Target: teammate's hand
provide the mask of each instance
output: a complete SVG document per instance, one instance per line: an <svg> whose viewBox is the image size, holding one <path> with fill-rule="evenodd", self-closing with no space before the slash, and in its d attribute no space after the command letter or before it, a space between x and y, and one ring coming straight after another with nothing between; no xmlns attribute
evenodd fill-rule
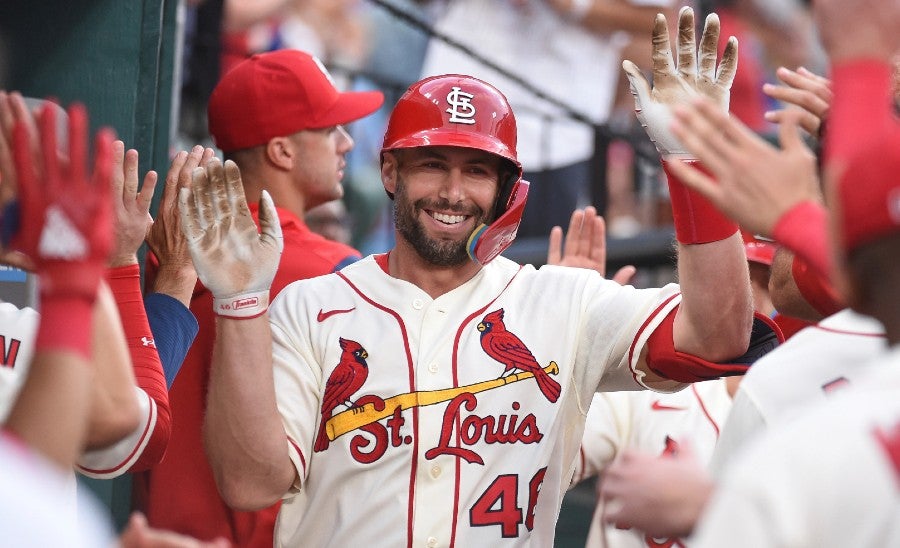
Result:
<svg viewBox="0 0 900 548"><path fill-rule="evenodd" d="M34 139L31 145L36 155L38 149L37 130L34 126L34 120L22 96L17 92L0 92L0 218L0 263L33 272L34 265L28 256L9 248L9 244L14 234L18 230L19 212L16 199L18 192L18 181L13 154L13 130L18 120L30 125L29 133Z"/></svg>
<svg viewBox="0 0 900 548"><path fill-rule="evenodd" d="M115 267L137 264L137 253L153 221L149 212L157 180L156 171L150 171L145 175L142 187L138 191L138 152L133 149L125 150L124 142L116 140L113 144L113 188L115 223L115 245L108 265Z"/></svg>
<svg viewBox="0 0 900 548"><path fill-rule="evenodd" d="M176 201L181 188L190 188L193 169L201 165L205 166L214 156L214 150L197 145L189 152L179 151L173 159L165 179L164 189L155 220L146 239L148 246L160 263L154 282L154 290L172 296L188 306L197 278L187 241L182 230L181 219Z"/></svg>
<svg viewBox="0 0 900 548"><path fill-rule="evenodd" d="M268 304L268 292L277 269L283 247L283 236L277 213L268 191L263 191L259 206L260 233L257 229L246 202L238 166L230 159L224 163L213 157L206 165L193 170L191 188L181 188L179 195L179 208L183 229L199 279L215 296L215 310L217 314L232 317L254 317L266 311Z"/></svg>
<svg viewBox="0 0 900 548"><path fill-rule="evenodd" d="M772 237L774 228L781 216L799 203L808 200L821 201L815 156L802 140L798 126L800 115L796 110L786 114L780 127L780 149L771 145L735 118L730 116L708 101L698 101L694 104L678 108L673 131L710 172L715 177L715 181L699 170L677 160L669 163L668 169L687 186L698 192L715 205L717 209L753 233Z"/></svg>
<svg viewBox="0 0 900 548"><path fill-rule="evenodd" d="M685 537L691 533L713 489L713 484L703 465L688 444L680 444L680 450L674 455L655 456L627 450L604 471L599 495L604 502L604 513L601 519L621 529L635 528L653 537Z"/></svg>
<svg viewBox="0 0 900 548"><path fill-rule="evenodd" d="M784 85L776 85L767 83L763 85L763 92L777 101L788 104L788 108L765 112L766 121L781 124L785 119L786 114L790 111L797 111L801 112L799 122L801 127L811 135L819 138L822 124L827 117L833 98L831 83L827 78L817 75L802 67L795 71L780 66L776 72L777 77L782 81Z"/></svg>
<svg viewBox="0 0 900 548"><path fill-rule="evenodd" d="M201 541L197 539L170 531L157 529L150 527L145 516L139 512L134 512L131 516L125 529L119 538L120 548L228 548L232 545L227 539L220 537L208 542Z"/></svg>
<svg viewBox="0 0 900 548"><path fill-rule="evenodd" d="M549 237L548 254L546 264L591 269L596 271L602 275L606 276L606 230L604 218L598 214L594 207L590 206L583 209L575 209L570 218L570 223L563 246L563 232L561 227L557 226L552 229ZM628 284L635 273L635 268L629 265L621 268L612 279L622 285Z"/></svg>
<svg viewBox="0 0 900 548"><path fill-rule="evenodd" d="M623 67L629 80L631 92L635 99L635 110L638 119L664 159L673 155L689 158L690 154L672 133L670 127L674 106L687 103L700 96L708 98L726 113L729 107L730 90L737 68L738 43L736 37L730 37L723 53L721 63L716 67L720 23L717 15L713 12L707 17L699 48L699 64L694 27L694 14L691 8L683 7L679 13L677 53L677 68L673 60L666 19L663 14L658 14L655 21L652 37L653 50L652 57L653 88L634 62L623 60Z"/></svg>
<svg viewBox="0 0 900 548"><path fill-rule="evenodd" d="M69 108L68 145L67 158L63 158L57 147L57 106L48 103L41 109L39 123L35 126L29 113L15 122L13 134L13 154L18 187L19 225L10 245L30 257L39 275L42 298L74 298L94 301L112 245L111 188L113 131L101 128L95 139L95 158L93 171L88 174L87 115L84 105L76 104ZM35 150L35 142L40 142L39 150Z"/></svg>

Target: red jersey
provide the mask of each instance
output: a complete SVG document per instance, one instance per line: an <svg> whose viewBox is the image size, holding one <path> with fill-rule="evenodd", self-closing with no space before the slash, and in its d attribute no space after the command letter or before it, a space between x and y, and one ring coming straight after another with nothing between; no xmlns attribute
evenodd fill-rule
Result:
<svg viewBox="0 0 900 548"><path fill-rule="evenodd" d="M198 283L189 307L199 322L199 332L170 390L169 399L172 417L172 429L165 458L148 472L135 474L133 492L135 508L143 511L152 526L190 535L202 540L209 540L220 536L228 539L237 547L272 547L275 522L280 504L255 512L241 512L230 509L220 497L203 447L202 428L215 330L211 293ZM277 208L284 237L284 250L271 289L272 299L290 282L330 273L359 258L359 252L346 245L326 239L310 231L303 221L287 210ZM258 222L256 204L250 206L252 214Z"/></svg>

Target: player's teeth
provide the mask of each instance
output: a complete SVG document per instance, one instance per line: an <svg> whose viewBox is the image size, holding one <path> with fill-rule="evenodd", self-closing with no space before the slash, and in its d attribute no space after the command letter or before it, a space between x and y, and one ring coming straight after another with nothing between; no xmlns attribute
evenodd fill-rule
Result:
<svg viewBox="0 0 900 548"><path fill-rule="evenodd" d="M433 218L447 224L456 224L463 221L465 217L461 215L447 215L439 213L433 213Z"/></svg>

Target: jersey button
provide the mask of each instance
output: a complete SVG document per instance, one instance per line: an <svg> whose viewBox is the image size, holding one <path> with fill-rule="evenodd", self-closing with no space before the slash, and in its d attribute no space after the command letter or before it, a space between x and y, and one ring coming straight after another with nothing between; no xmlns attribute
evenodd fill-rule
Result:
<svg viewBox="0 0 900 548"><path fill-rule="evenodd" d="M422 300L420 299L413 299L412 304L413 308L417 310L421 310L423 308L424 304Z"/></svg>
<svg viewBox="0 0 900 548"><path fill-rule="evenodd" d="M436 465L431 468L430 472L431 478L435 479L439 478L442 472L442 469L438 466Z"/></svg>
<svg viewBox="0 0 900 548"><path fill-rule="evenodd" d="M428 367L429 372L433 373L437 373L438 369L438 367L437 363L430 363Z"/></svg>
<svg viewBox="0 0 900 548"><path fill-rule="evenodd" d="M428 537L427 541L426 539L426 544L427 548L435 548L437 545L438 540L434 537Z"/></svg>

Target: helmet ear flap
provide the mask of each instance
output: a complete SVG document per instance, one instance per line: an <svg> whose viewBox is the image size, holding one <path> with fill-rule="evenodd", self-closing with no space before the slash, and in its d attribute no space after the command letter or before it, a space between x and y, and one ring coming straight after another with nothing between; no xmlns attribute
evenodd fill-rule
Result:
<svg viewBox="0 0 900 548"><path fill-rule="evenodd" d="M469 238L467 249L469 255L472 260L482 265L486 264L502 253L514 241L525 208L530 182L519 179L512 184L508 185L509 190L505 192L507 197L504 201L500 201L504 192L498 198L498 211L501 203L504 205L502 211L490 225L482 225L475 229Z"/></svg>

